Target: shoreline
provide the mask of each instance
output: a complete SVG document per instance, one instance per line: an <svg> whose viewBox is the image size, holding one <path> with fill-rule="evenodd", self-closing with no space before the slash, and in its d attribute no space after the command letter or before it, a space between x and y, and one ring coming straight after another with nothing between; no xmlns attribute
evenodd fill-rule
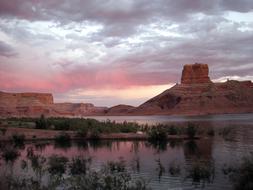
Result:
<svg viewBox="0 0 253 190"><path fill-rule="evenodd" d="M56 139L58 135L64 134L68 134L70 136L70 140L94 140L93 138L89 137L89 135L86 137L78 137L76 132L74 131L53 130L43 129L31 129L27 128L11 127L3 127L7 129L6 133L5 135L1 135L0 142L8 142L12 141L12 136L15 135L24 135L25 137L24 141L33 141L50 140L54 140ZM99 134L98 139L95 140L148 140L149 138L147 134L145 133L141 134L135 133L101 133L103 134ZM167 135L167 140L189 140L193 138L190 138L186 135ZM196 136L192 139L196 140L197 139L203 138L206 136L200 137L201 136Z"/></svg>

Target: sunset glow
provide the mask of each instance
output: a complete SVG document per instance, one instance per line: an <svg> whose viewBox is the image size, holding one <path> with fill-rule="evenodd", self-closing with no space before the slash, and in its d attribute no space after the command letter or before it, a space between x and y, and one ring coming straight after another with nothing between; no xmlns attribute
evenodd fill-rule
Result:
<svg viewBox="0 0 253 190"><path fill-rule="evenodd" d="M92 0L78 1L70 1L50 0L38 1L0 0L0 91L19 92L29 91L54 93L55 102L88 102L100 106L109 106L121 104L139 105L154 96L160 93L180 81L182 65L198 62L208 64L211 70L210 77L216 81L223 81L229 78L238 80L253 79L253 10L253 2L245 0L241 1L204 1L200 0L172 1L161 0L153 2L144 0L138 1L117 0L96 2Z"/></svg>

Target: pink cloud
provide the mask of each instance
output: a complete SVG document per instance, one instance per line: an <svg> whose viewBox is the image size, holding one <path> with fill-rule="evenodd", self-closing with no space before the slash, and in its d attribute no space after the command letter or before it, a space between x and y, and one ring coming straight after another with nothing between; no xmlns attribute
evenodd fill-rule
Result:
<svg viewBox="0 0 253 190"><path fill-rule="evenodd" d="M0 73L0 82L1 90L12 91L37 91L60 92L64 92L75 89L81 88L94 89L105 88L118 89L122 89L127 88L131 86L141 86L156 85L167 84L171 82L176 82L172 80L176 76L170 76L164 72L138 72L132 73L122 68L110 68L92 69L81 67L83 68L77 68L73 70L66 70L62 72L56 73L48 77L40 76L35 73L28 73L10 72L9 73L2 71Z"/></svg>

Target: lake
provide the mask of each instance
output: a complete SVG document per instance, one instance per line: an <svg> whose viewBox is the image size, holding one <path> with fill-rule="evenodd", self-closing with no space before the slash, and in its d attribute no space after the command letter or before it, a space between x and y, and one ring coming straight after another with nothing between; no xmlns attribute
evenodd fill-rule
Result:
<svg viewBox="0 0 253 190"><path fill-rule="evenodd" d="M200 127L212 127L215 131L215 136L192 141L186 140L175 140L160 144L155 144L145 141L102 141L72 142L63 146L57 144L53 141L33 142L28 142L19 147L20 156L11 162L7 162L2 158L0 162L0 168L1 182L7 174L15 176L34 176L35 172L29 163L27 157L28 150L33 148L34 154L42 155L47 158L54 154L65 156L70 159L76 156L88 157L92 159L91 168L97 170L104 164L109 161L124 160L127 168L130 172L133 178L144 179L152 189L159 190L166 190L170 189L179 190L183 189L187 190L194 189L232 189L232 185L228 175L225 175L223 169L230 165L233 166L239 163L243 157L248 156L253 152L253 114L230 114L226 115L199 116L193 117L167 116L128 116L92 117L101 121L109 119L118 122L128 121L151 125L159 123L167 123L175 125L183 125L188 122L196 123ZM208 177L198 180L194 179L191 175L192 168L198 164L202 164L208 172ZM220 131L225 128L231 128L231 133L226 137L219 135ZM25 160L28 164L26 168L21 167ZM2 143L1 147L11 146L12 145ZM47 176L42 180L47 181Z"/></svg>

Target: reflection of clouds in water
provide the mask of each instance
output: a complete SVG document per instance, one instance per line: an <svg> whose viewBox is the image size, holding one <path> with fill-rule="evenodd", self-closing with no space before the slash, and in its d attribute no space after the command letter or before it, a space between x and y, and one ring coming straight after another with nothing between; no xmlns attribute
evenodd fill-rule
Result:
<svg viewBox="0 0 253 190"><path fill-rule="evenodd" d="M27 161L29 167L29 163L26 157L27 153L28 147L33 147L34 154L38 154L42 155L46 158L54 154L64 156L71 160L74 156L91 157L92 159L92 168L99 169L102 165L108 161L118 160L122 156L126 162L128 168L132 171L134 176L150 180L150 184L154 189L183 188L190 188L192 185L193 176L185 181L185 176L186 176L197 168L199 163L204 163L203 168L210 172L211 177L213 177L212 173L214 168L214 180L204 185L207 187L230 187L230 183L220 172L222 165L233 160L232 154L238 159L243 156L243 149L249 148L249 143L244 141L240 136L242 132L252 134L252 128L241 128L241 132L236 137L238 141L226 141L217 134L213 137L206 139L204 138L199 140L189 141L167 141L162 147L151 144L146 141L91 141L77 142L73 141L70 146L62 147L56 147L53 141L45 142L46 143L40 142L25 144L25 149L19 149L20 155L11 167L12 167L12 171L15 171L15 175L20 175L23 171L21 167L23 160ZM2 179L3 176L3 172L11 169L9 165L7 165L2 161L0 173ZM163 169L161 171L157 169L159 165L157 161L158 159ZM179 171L180 175L173 176L171 173ZM31 168L27 170L27 174L33 174ZM203 180L209 180L209 177ZM253 150L252 145L250 150ZM251 145L253 144L251 140Z"/></svg>

